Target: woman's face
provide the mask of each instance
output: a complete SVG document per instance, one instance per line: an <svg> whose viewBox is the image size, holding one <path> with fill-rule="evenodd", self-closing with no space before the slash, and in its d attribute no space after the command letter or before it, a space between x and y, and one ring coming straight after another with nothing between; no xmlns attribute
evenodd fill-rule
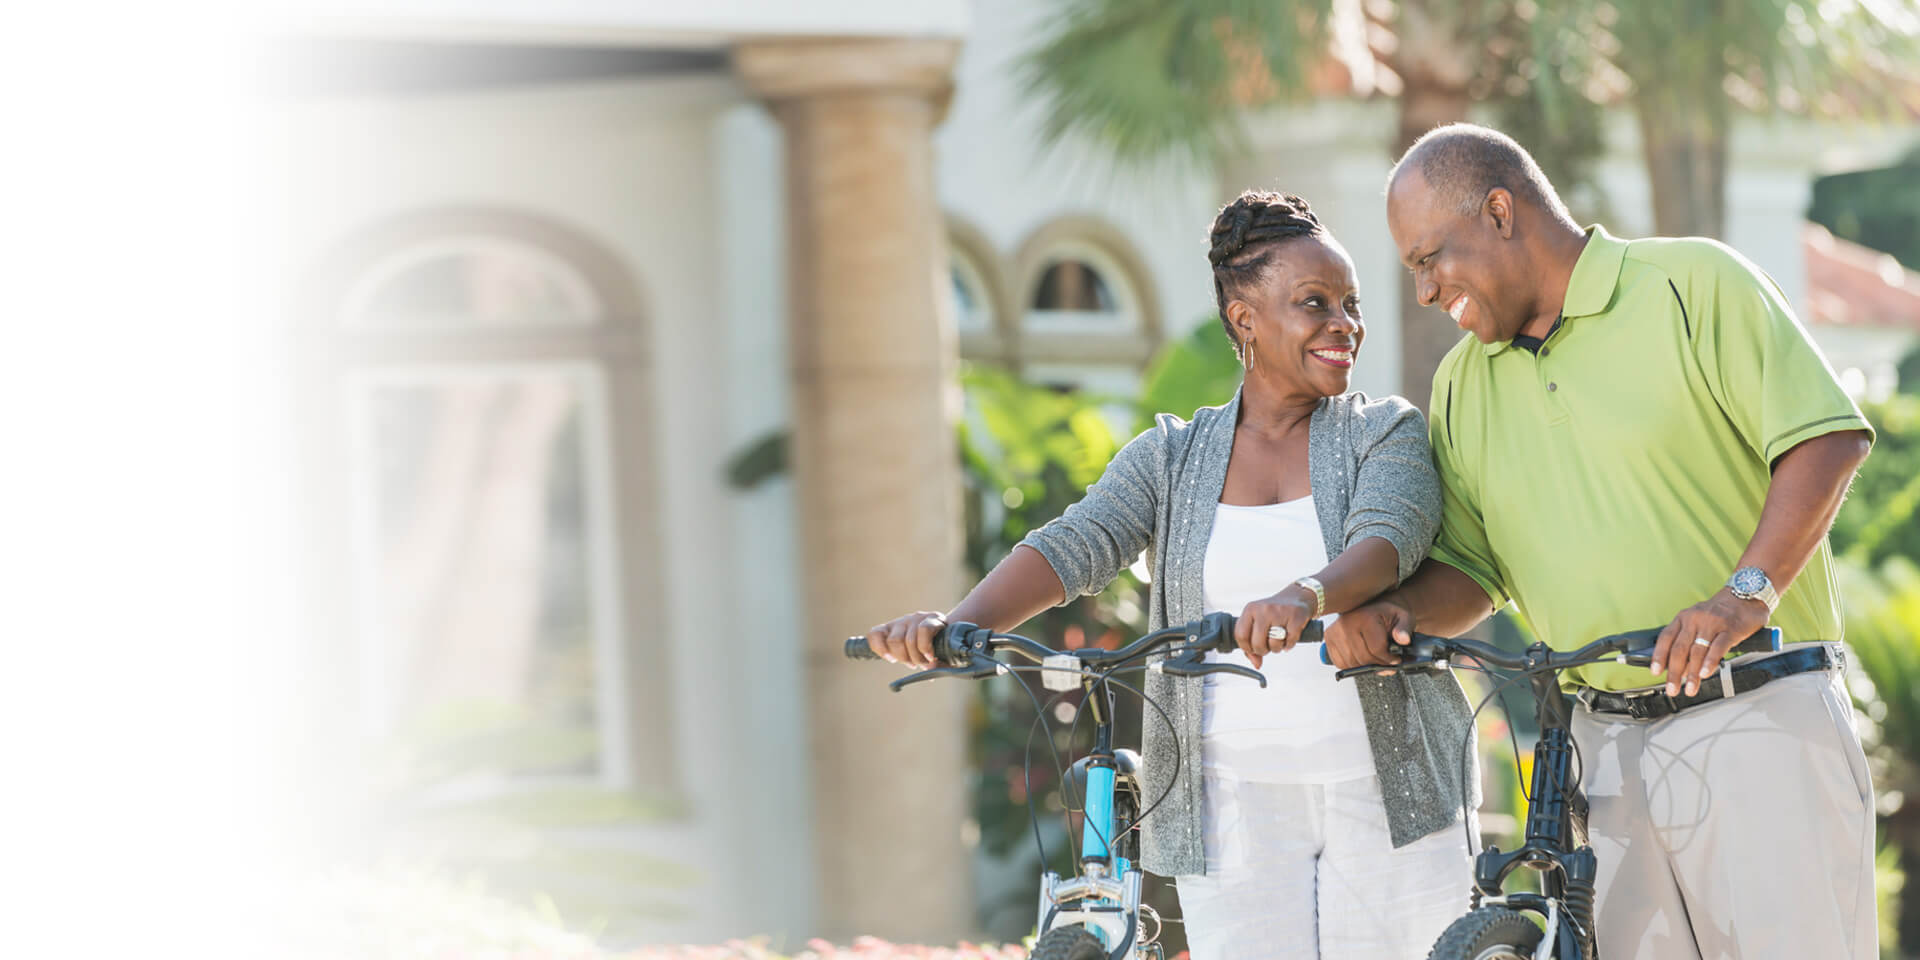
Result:
<svg viewBox="0 0 1920 960"><path fill-rule="evenodd" d="M1316 399L1345 393L1349 388L1352 369L1366 332L1360 313L1356 274L1349 254L1327 234L1287 239L1275 249L1262 281L1228 304L1229 317L1242 342L1251 350L1249 379L1257 379L1279 389L1282 394Z"/></svg>

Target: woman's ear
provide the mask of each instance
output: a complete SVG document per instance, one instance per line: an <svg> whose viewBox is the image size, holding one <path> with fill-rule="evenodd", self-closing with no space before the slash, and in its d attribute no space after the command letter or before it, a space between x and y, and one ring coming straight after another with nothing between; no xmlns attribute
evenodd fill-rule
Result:
<svg viewBox="0 0 1920 960"><path fill-rule="evenodd" d="M1236 298L1229 301L1227 305L1227 318L1230 325L1237 333L1242 344L1248 343L1254 332L1254 311L1251 305L1240 299Z"/></svg>

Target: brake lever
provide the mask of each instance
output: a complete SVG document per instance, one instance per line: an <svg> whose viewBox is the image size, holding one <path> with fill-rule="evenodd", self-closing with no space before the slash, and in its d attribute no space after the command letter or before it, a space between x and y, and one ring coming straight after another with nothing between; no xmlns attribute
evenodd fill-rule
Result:
<svg viewBox="0 0 1920 960"><path fill-rule="evenodd" d="M1245 677L1256 680L1263 689L1267 686L1267 678L1260 672L1247 667L1242 667L1235 664L1208 664L1206 669L1196 672L1201 673L1227 673Z"/></svg>
<svg viewBox="0 0 1920 960"><path fill-rule="evenodd" d="M1200 658L1200 651L1194 650L1180 656L1166 659L1157 664L1154 668L1167 675L1186 677L1218 673L1228 673L1257 680L1262 688L1267 686L1266 677L1258 671L1235 664L1217 663L1205 663Z"/></svg>
<svg viewBox="0 0 1920 960"><path fill-rule="evenodd" d="M945 677L960 677L976 679L997 675L1005 669L1005 665L998 661L980 654L974 653L968 666L958 667L941 667L928 669L899 678L889 683L889 689L897 693L906 686L925 681Z"/></svg>
<svg viewBox="0 0 1920 960"><path fill-rule="evenodd" d="M1368 664L1338 670L1335 675L1336 680L1343 680L1358 676L1371 675L1390 675L1404 673L1421 673L1436 672L1444 668L1445 659L1418 659L1386 665ZM1389 652L1403 658L1413 653L1412 646L1389 643ZM1322 660L1328 659L1323 650Z"/></svg>

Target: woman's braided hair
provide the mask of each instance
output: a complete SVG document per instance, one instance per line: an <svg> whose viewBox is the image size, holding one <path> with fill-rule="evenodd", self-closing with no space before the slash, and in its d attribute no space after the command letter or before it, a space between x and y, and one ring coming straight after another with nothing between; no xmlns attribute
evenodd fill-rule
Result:
<svg viewBox="0 0 1920 960"><path fill-rule="evenodd" d="M1244 348L1227 315L1226 307L1232 295L1258 283L1263 277L1278 244L1291 239L1325 234L1325 230L1304 199L1294 195L1248 190L1219 211L1211 229L1209 254L1221 323L1238 356Z"/></svg>

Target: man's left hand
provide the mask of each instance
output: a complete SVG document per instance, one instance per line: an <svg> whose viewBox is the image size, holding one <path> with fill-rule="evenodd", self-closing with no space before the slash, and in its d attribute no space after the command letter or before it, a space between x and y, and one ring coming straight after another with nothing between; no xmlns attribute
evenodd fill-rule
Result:
<svg viewBox="0 0 1920 960"><path fill-rule="evenodd" d="M1684 691L1688 696L1698 691L1700 682L1716 673L1725 654L1732 646L1766 626L1769 612L1763 602L1735 597L1728 589L1723 588L1707 600L1681 611L1660 633L1652 657L1652 671L1659 675L1664 667L1668 680L1666 691L1670 697Z"/></svg>

